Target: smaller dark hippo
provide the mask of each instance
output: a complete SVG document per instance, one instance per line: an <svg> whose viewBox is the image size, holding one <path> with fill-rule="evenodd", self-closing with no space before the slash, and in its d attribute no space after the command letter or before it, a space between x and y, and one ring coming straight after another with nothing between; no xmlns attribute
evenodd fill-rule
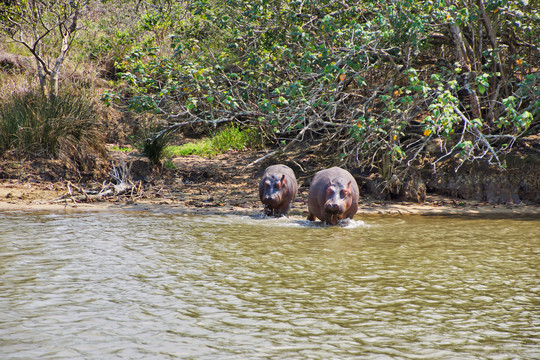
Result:
<svg viewBox="0 0 540 360"><path fill-rule="evenodd" d="M359 191L357 183L353 176L347 171L341 168L333 167L332 168L319 171L313 178L309 190L308 199L309 221L314 221L318 218L325 223L332 225L337 225L339 220L347 218L353 218L358 209L358 205Z"/></svg>
<svg viewBox="0 0 540 360"><path fill-rule="evenodd" d="M292 169L285 165L279 164L277 165L272 165L265 169L259 184L259 195L261 202L265 205L264 212L267 215L272 215L277 217L286 216L296 195L298 187L296 178Z"/></svg>

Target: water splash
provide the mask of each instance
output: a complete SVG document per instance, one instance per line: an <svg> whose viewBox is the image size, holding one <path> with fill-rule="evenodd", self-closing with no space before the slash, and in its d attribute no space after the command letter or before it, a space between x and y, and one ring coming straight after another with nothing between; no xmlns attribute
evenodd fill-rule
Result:
<svg viewBox="0 0 540 360"><path fill-rule="evenodd" d="M235 218L245 224L250 225L258 226L281 227L292 227L297 228L301 227L312 228L336 228L353 229L372 226L362 220L346 219L340 221L337 226L327 225L320 221L310 221L302 216L298 216L282 217L278 218L264 215L263 213L252 216L244 215L239 216L237 215L231 215L229 220L234 220Z"/></svg>

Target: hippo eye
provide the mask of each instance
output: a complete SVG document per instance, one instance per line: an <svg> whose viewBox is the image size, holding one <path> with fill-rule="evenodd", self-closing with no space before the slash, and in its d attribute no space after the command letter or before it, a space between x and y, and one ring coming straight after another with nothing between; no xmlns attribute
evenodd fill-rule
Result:
<svg viewBox="0 0 540 360"><path fill-rule="evenodd" d="M275 188L278 189L280 189L282 186L283 185L279 182L275 184Z"/></svg>
<svg viewBox="0 0 540 360"><path fill-rule="evenodd" d="M346 190L344 188L341 192L341 196L344 198L348 196L349 194L350 193Z"/></svg>

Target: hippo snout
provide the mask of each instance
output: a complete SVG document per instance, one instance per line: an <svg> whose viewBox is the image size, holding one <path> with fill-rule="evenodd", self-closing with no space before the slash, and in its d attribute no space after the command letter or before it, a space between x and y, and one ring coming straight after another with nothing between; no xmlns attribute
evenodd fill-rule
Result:
<svg viewBox="0 0 540 360"><path fill-rule="evenodd" d="M273 197L270 195L265 195L262 200L263 204L265 204L269 203L273 201Z"/></svg>
<svg viewBox="0 0 540 360"><path fill-rule="evenodd" d="M279 207L279 206L282 201L282 197L280 193L272 193L268 194L265 194L261 200L263 204L272 207Z"/></svg>
<svg viewBox="0 0 540 360"><path fill-rule="evenodd" d="M330 214L340 214L343 212L343 208L340 204L336 203L328 203L324 205L325 212L326 212Z"/></svg>

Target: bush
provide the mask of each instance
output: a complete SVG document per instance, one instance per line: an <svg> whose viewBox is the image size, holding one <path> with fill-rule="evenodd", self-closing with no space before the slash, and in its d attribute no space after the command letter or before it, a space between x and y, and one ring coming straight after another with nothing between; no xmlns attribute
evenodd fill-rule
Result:
<svg viewBox="0 0 540 360"><path fill-rule="evenodd" d="M367 171L377 171L387 180L408 170L412 164L432 163L434 169L441 160L457 156L462 161L483 161L503 167L502 156L510 150L517 139L535 133L540 126L539 98L538 51L530 51L530 45L540 34L538 9L521 1L464 1L459 3L410 1L327 1L312 2L255 0L251 2L189 2L188 16L175 26L170 37L175 53L169 57L160 46L139 46L126 53L121 69L127 90L105 99L125 99L132 110L150 112L184 123L216 122L229 119L265 131L265 137L284 149L292 143L307 151L320 150L319 154L341 165L351 165ZM426 150L433 140L441 141L443 152L432 159Z"/></svg>
<svg viewBox="0 0 540 360"><path fill-rule="evenodd" d="M39 90L34 90L24 93L17 93L0 105L0 155L9 150L14 150L21 155L33 157L41 157L64 160L67 164L71 164L78 170L88 171L93 167L96 156L105 154L105 147L95 119L97 110L94 104L83 94L78 90L67 89L57 97L50 98L43 96Z"/></svg>
<svg viewBox="0 0 540 360"><path fill-rule="evenodd" d="M180 146L168 146L165 151L164 155L168 157L183 156L194 155L205 156L209 156L216 155L216 150L212 147L212 143L211 139L202 139L195 142L189 142Z"/></svg>
<svg viewBox="0 0 540 360"><path fill-rule="evenodd" d="M167 144L168 140L166 136L162 137L158 137L153 139L146 139L143 144L142 153L155 165L160 165L161 160L164 156L164 151Z"/></svg>

